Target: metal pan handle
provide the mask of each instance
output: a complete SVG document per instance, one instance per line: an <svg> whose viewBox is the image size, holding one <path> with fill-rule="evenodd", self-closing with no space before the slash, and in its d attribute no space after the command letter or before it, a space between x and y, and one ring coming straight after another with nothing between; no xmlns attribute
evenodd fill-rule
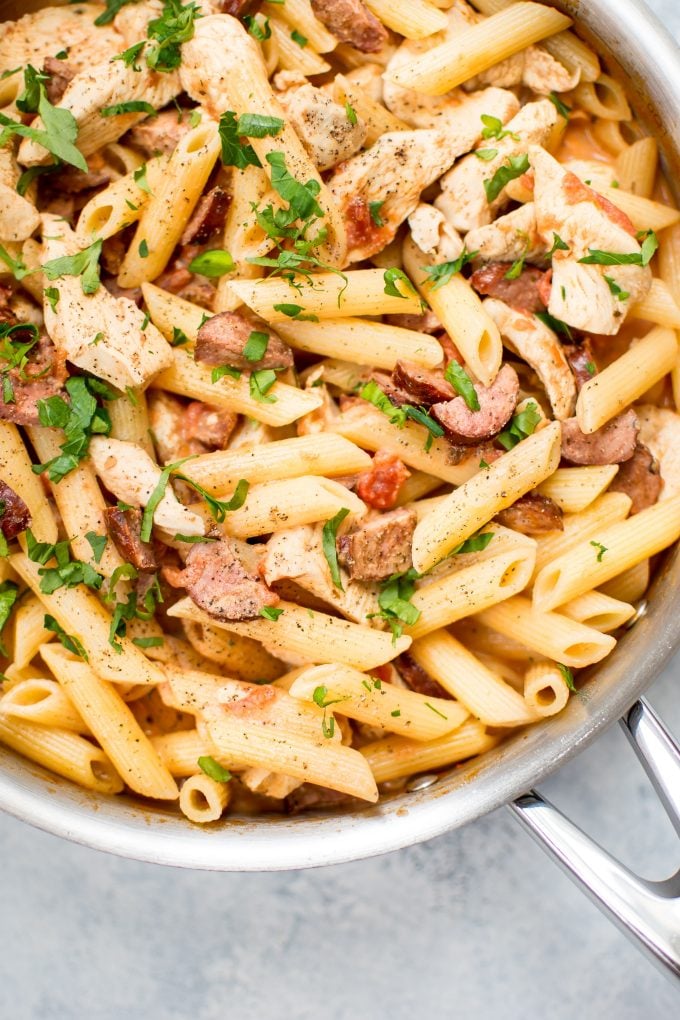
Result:
<svg viewBox="0 0 680 1020"><path fill-rule="evenodd" d="M558 863L567 874L621 930L668 975L680 980L680 870L671 878L661 881L647 881L630 871L592 840L548 801L533 791L509 805L516 817L545 851ZM635 703L620 723L657 792L679 835L680 831L680 748L649 705L642 699Z"/></svg>

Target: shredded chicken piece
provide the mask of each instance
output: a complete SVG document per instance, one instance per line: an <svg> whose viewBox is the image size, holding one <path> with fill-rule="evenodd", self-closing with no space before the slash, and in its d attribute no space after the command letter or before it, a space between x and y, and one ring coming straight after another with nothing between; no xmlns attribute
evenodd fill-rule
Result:
<svg viewBox="0 0 680 1020"><path fill-rule="evenodd" d="M93 294L83 294L80 277L63 274L58 281L60 298L54 309L46 300L44 310L46 328L55 345L62 349L70 362L104 379L120 389L144 386L159 372L172 364L172 350L158 330L131 300L113 297L103 285ZM49 214L42 214L44 262L79 252L75 234L62 220Z"/></svg>
<svg viewBox="0 0 680 1020"><path fill-rule="evenodd" d="M448 222L442 212L428 203L420 202L408 218L408 223L413 240L420 250L426 254L433 256L435 263L453 261L459 257L463 250L463 241L458 232Z"/></svg>
<svg viewBox="0 0 680 1020"><path fill-rule="evenodd" d="M546 391L555 417L559 420L565 420L573 415L576 401L576 382L556 334L535 315L518 310L495 298L488 298L483 301L483 307L499 328L505 346L525 360L535 371Z"/></svg>
<svg viewBox="0 0 680 1020"><path fill-rule="evenodd" d="M298 88L289 89L279 97L293 126L318 169L327 170L355 154L363 146L366 136L366 125L357 114L355 123L351 123L344 108L333 101L321 90L308 83Z"/></svg>
<svg viewBox="0 0 680 1020"><path fill-rule="evenodd" d="M634 229L626 215L564 168L548 153L537 145L530 149L530 160L534 175L534 198L537 228L547 247L551 247L556 233L569 248L555 251L552 262L553 274L548 309L551 315L576 328L609 336L618 332L630 308L645 296L651 285L652 274L649 266L584 264L578 260L588 256L590 249L619 254L639 254L641 249L634 235Z"/></svg>
<svg viewBox="0 0 680 1020"><path fill-rule="evenodd" d="M17 20L0 23L0 73L30 64L37 68L41 67L47 57L53 56L58 49L68 50L68 62L79 72L110 59L126 47L124 40L114 25L94 27L93 21L103 12L100 4L78 2L77 6L49 6L25 15Z"/></svg>
<svg viewBox="0 0 680 1020"><path fill-rule="evenodd" d="M539 46L530 46L525 49L490 68L464 83L464 88L469 89L490 85L507 88L524 85L539 95L548 95L552 92L560 93L572 90L580 81L580 68L574 68L571 72L547 51Z"/></svg>
<svg viewBox="0 0 680 1020"><path fill-rule="evenodd" d="M137 444L96 436L90 441L89 452L95 472L107 488L118 500L136 507L146 507L160 479L161 470L141 446ZM173 535L178 533L191 536L206 535L206 526L203 518L179 503L169 482L161 499L154 511L153 519L155 525L164 529Z"/></svg>
<svg viewBox="0 0 680 1020"><path fill-rule="evenodd" d="M484 139L480 149L496 153L489 159L481 159L473 153L461 160L441 179L442 193L435 203L458 230L467 231L489 224L498 210L508 201L504 191L490 204L487 199L484 183L491 180L499 169L508 164L508 160L527 153L531 145L545 143L559 116L553 103L547 99L525 104L505 126L505 130L510 133L499 139L493 138Z"/></svg>
<svg viewBox="0 0 680 1020"><path fill-rule="evenodd" d="M486 225L470 230L465 237L465 245L469 253L476 253L478 258L484 262L512 262L523 257L528 262L542 261L546 251L546 245L537 230L534 202L528 202Z"/></svg>

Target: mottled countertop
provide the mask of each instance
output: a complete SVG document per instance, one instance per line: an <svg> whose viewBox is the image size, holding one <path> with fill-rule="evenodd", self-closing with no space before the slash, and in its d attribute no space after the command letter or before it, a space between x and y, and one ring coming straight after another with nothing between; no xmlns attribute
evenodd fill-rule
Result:
<svg viewBox="0 0 680 1020"><path fill-rule="evenodd" d="M653 1020L678 1015L678 994L544 856L503 809L467 828L383 858L315 871L280 874L221 874L179 871L118 859L63 842L5 816L0 817L0 1017L16 1020L181 1020L396 1020L500 1017L509 1020ZM543 786L543 791L598 840L648 877L666 877L677 865L677 840L622 733L615 727ZM675 659L648 694L675 733L680 735L680 656ZM678 0L649 0L666 24L680 33Z"/></svg>

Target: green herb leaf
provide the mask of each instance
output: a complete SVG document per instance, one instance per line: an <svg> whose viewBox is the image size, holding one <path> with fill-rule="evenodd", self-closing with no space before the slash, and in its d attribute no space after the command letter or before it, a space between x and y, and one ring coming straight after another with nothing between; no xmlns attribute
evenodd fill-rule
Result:
<svg viewBox="0 0 680 1020"><path fill-rule="evenodd" d="M170 342L173 347L185 345L189 343L189 339L185 333L179 328L173 326L172 338Z"/></svg>
<svg viewBox="0 0 680 1020"><path fill-rule="evenodd" d="M202 772L215 781L223 783L229 782L233 777L229 770L220 765L212 756L201 756L196 760Z"/></svg>
<svg viewBox="0 0 680 1020"><path fill-rule="evenodd" d="M404 271L396 267L392 267L384 271L384 293L390 296L407 299L408 295L403 293L396 285L397 281L403 284L406 290L413 294L417 293L412 283Z"/></svg>
<svg viewBox="0 0 680 1020"><path fill-rule="evenodd" d="M498 168L492 178L483 182L488 203L491 203L496 200L502 191L510 181L518 178L528 171L529 167L529 161L527 153L515 156L510 156L506 164Z"/></svg>
<svg viewBox="0 0 680 1020"><path fill-rule="evenodd" d="M427 707L434 713L443 719L447 720L447 716L437 709L429 702L425 702L425 706Z"/></svg>
<svg viewBox="0 0 680 1020"><path fill-rule="evenodd" d="M227 376L234 379L240 379L241 375L241 370L237 369L225 364L225 365L214 367L211 372L211 382L214 384L224 377Z"/></svg>
<svg viewBox="0 0 680 1020"><path fill-rule="evenodd" d="M71 401L68 402L58 395L37 402L40 425L61 428L65 431L65 441L61 446L61 454L42 465L33 465L32 469L37 475L47 471L51 481L58 482L75 467L87 454L90 439L93 434L110 434L111 422L108 412L97 404L96 396L106 400L115 399L116 394L100 380L82 376L69 378L64 385Z"/></svg>
<svg viewBox="0 0 680 1020"><path fill-rule="evenodd" d="M19 254L16 260L11 257L4 247L0 244L0 259L10 270L17 281L21 281L26 276L31 274L34 270L29 270Z"/></svg>
<svg viewBox="0 0 680 1020"><path fill-rule="evenodd" d="M134 71L140 71L141 67L136 63L145 47L147 41L143 40L134 44L113 58L113 60L121 60L127 68L132 67Z"/></svg>
<svg viewBox="0 0 680 1020"><path fill-rule="evenodd" d="M525 409L514 415L508 428L499 434L495 439L507 450L511 450L522 440L532 434L541 420L541 415L535 402L531 401L527 405Z"/></svg>
<svg viewBox="0 0 680 1020"><path fill-rule="evenodd" d="M261 617L275 623L283 613L285 609L269 606L265 606L260 609L259 614Z"/></svg>
<svg viewBox="0 0 680 1020"><path fill-rule="evenodd" d="M514 141L519 142L521 137L517 134L505 129L501 120L494 116L483 114L481 118L484 127L481 133L484 139L492 139L501 140L507 136L511 137Z"/></svg>
<svg viewBox="0 0 680 1020"><path fill-rule="evenodd" d="M63 256L49 261L43 264L42 269L48 280L53 281L65 275L80 276L83 293L92 294L98 290L100 285L99 264L103 240L98 239L85 249L72 256Z"/></svg>
<svg viewBox="0 0 680 1020"><path fill-rule="evenodd" d="M233 495L230 500L218 500L204 489L201 485L183 474L176 473L176 477L188 484L197 491L207 504L212 517L218 523L222 523L225 519L227 513L240 509L245 504L249 488L249 482L244 479L239 480Z"/></svg>
<svg viewBox="0 0 680 1020"><path fill-rule="evenodd" d="M354 127L357 123L357 115L355 110L348 101L345 105L346 116L349 123Z"/></svg>
<svg viewBox="0 0 680 1020"><path fill-rule="evenodd" d="M105 535L99 535L92 531L85 533L85 537L92 549L95 562L99 564L108 542L108 537Z"/></svg>
<svg viewBox="0 0 680 1020"><path fill-rule="evenodd" d="M316 199L321 187L317 181L312 179L305 184L298 182L289 172L286 166L284 152L269 152L265 158L271 167L271 182L274 189L289 205L291 215L301 220L307 220L311 217L323 217L323 212Z"/></svg>
<svg viewBox="0 0 680 1020"><path fill-rule="evenodd" d="M238 118L237 125L238 135L243 136L261 138L278 135L284 127L284 120L273 116L251 113L244 113Z"/></svg>
<svg viewBox="0 0 680 1020"><path fill-rule="evenodd" d="M301 48L305 48L308 44L308 39L298 31L295 28L291 33L291 37Z"/></svg>
<svg viewBox="0 0 680 1020"><path fill-rule="evenodd" d="M498 154L499 150L495 148L482 148L474 151L474 155L479 159L486 162L490 161L495 158Z"/></svg>
<svg viewBox="0 0 680 1020"><path fill-rule="evenodd" d="M415 590L415 581L420 575L413 568L400 575L394 575L382 584L378 600L381 611L380 615L387 621L391 628L395 640L403 633L403 625L414 625L420 617L421 613L410 601Z"/></svg>
<svg viewBox="0 0 680 1020"><path fill-rule="evenodd" d="M380 212L385 200L378 201L372 201L368 203L369 213L371 219L374 225L380 228L384 226L384 220L383 220Z"/></svg>
<svg viewBox="0 0 680 1020"><path fill-rule="evenodd" d="M318 316L310 314L304 314L304 307L293 303L280 303L273 306L274 310L280 312L288 317L298 321L318 321Z"/></svg>
<svg viewBox="0 0 680 1020"><path fill-rule="evenodd" d="M267 350L269 342L269 336L266 332L254 331L250 333L242 352L246 360L253 362L261 361Z"/></svg>
<svg viewBox="0 0 680 1020"><path fill-rule="evenodd" d="M249 386L250 396L259 403L273 403L277 401L277 397L266 395L276 382L276 373L270 369L262 369L257 371L252 372L249 378Z"/></svg>
<svg viewBox="0 0 680 1020"><path fill-rule="evenodd" d="M254 150L250 144L241 142L239 135L236 115L234 111L227 111L221 115L219 123L219 133L222 150L221 156L224 166L233 166L239 169L244 169L250 165L261 167L262 165Z"/></svg>
<svg viewBox="0 0 680 1020"><path fill-rule="evenodd" d="M591 540L590 545L598 549L597 557L597 561L600 562L602 561L604 555L608 550L603 544L593 540Z"/></svg>
<svg viewBox="0 0 680 1020"><path fill-rule="evenodd" d="M261 22L256 16L246 14L241 18L246 26L249 33L252 37L261 42L268 39L272 36L269 18L264 17Z"/></svg>
<svg viewBox="0 0 680 1020"><path fill-rule="evenodd" d="M43 624L44 629L54 633L65 649L82 658L85 662L89 662L89 657L84 647L78 638L72 635L67 634L65 630L60 626L53 616L45 613Z"/></svg>
<svg viewBox="0 0 680 1020"><path fill-rule="evenodd" d="M604 275L604 279L607 283L611 293L621 301L625 301L630 297L630 293L622 289L612 277Z"/></svg>
<svg viewBox="0 0 680 1020"><path fill-rule="evenodd" d="M479 533L470 537L454 549L449 555L456 555L484 551L490 543L494 537L494 532L488 532L484 533Z"/></svg>
<svg viewBox="0 0 680 1020"><path fill-rule="evenodd" d="M569 120L569 115L572 109L572 108L563 102L553 90L548 97L555 106L558 112L564 119Z"/></svg>
<svg viewBox="0 0 680 1020"><path fill-rule="evenodd" d="M147 65L157 72L169 72L179 67L181 63L181 44L194 37L194 20L201 15L199 6L194 3L182 4L180 0L165 0L163 10L160 17L149 22L147 26L147 37L154 41L155 45L148 44L146 59Z"/></svg>
<svg viewBox="0 0 680 1020"><path fill-rule="evenodd" d="M105 0L105 10L94 20L94 25L98 26L103 26L112 22L120 10L125 6L131 3L136 3L140 0Z"/></svg>
<svg viewBox="0 0 680 1020"><path fill-rule="evenodd" d="M579 263L586 264L611 265L636 265L644 267L648 265L659 246L658 239L654 231L650 230L641 233L641 251L630 253L615 253L589 248L589 255L579 259Z"/></svg>
<svg viewBox="0 0 680 1020"><path fill-rule="evenodd" d="M145 113L151 116L155 116L157 112L153 106L146 101L136 100L130 100L105 107L100 110L100 114L105 117L133 113Z"/></svg>
<svg viewBox="0 0 680 1020"><path fill-rule="evenodd" d="M569 251L569 247L561 238L557 233L553 232L553 244L550 250L546 254L546 258L552 258L556 251L560 250Z"/></svg>
<svg viewBox="0 0 680 1020"><path fill-rule="evenodd" d="M230 253L222 249L214 249L202 253L195 257L189 264L188 268L190 272L197 273L208 277L215 278L222 276L230 272L234 269L234 262Z"/></svg>
<svg viewBox="0 0 680 1020"><path fill-rule="evenodd" d="M562 663L556 663L564 681L570 692L574 693L578 693L576 686L575 686L573 673L571 669Z"/></svg>
<svg viewBox="0 0 680 1020"><path fill-rule="evenodd" d="M429 283L432 284L432 289L435 290L449 282L453 276L461 272L464 266L471 261L478 255L477 251L470 253L465 247L460 256L455 260L442 263L430 266L422 267L424 272L430 277Z"/></svg>
<svg viewBox="0 0 680 1020"><path fill-rule="evenodd" d="M324 524L322 531L322 548L324 556L328 564L332 580L335 586L344 591L342 584L340 570L338 562L336 541L338 528L350 512L348 508L342 508L335 516Z"/></svg>
<svg viewBox="0 0 680 1020"><path fill-rule="evenodd" d="M56 311L56 307L58 303L60 295L58 289L53 287L48 287L44 289L44 297L48 302L52 311Z"/></svg>
<svg viewBox="0 0 680 1020"><path fill-rule="evenodd" d="M139 254L141 258L147 258L149 254L149 250L147 240L143 238L139 245L138 250Z"/></svg>
<svg viewBox="0 0 680 1020"><path fill-rule="evenodd" d="M161 647L164 643L164 638L160 636L150 636L148 637L136 637L132 638L132 643L140 648Z"/></svg>
<svg viewBox="0 0 680 1020"><path fill-rule="evenodd" d="M133 178L135 182L142 191L148 194L152 194L150 188L147 178L147 164L143 164L133 171Z"/></svg>
<svg viewBox="0 0 680 1020"><path fill-rule="evenodd" d="M455 360L451 360L448 364L444 374L445 378L453 388L464 400L466 405L471 411L475 412L480 410L480 405L476 389L469 375L463 366L459 364Z"/></svg>
<svg viewBox="0 0 680 1020"><path fill-rule="evenodd" d="M556 333L565 336L572 341L573 337L569 325L561 320L551 315L546 311L544 312L534 312L535 316L542 322Z"/></svg>
<svg viewBox="0 0 680 1020"><path fill-rule="evenodd" d="M0 584L0 654L7 656L7 651L1 639L2 632L5 625L9 619L13 608L17 600L19 591L17 585L11 581L5 581Z"/></svg>

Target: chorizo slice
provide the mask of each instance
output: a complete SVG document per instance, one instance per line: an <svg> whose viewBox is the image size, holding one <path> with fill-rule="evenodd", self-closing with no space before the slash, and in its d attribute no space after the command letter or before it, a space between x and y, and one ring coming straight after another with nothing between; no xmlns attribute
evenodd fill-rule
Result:
<svg viewBox="0 0 680 1020"><path fill-rule="evenodd" d="M501 369L492 384L488 388L477 383L476 390L480 408L476 412L470 409L461 395L447 402L434 404L431 409L432 416L444 427L447 436L454 444L464 446L475 445L498 434L511 418L516 405L519 392L519 380L515 371L510 365L506 364Z"/></svg>

